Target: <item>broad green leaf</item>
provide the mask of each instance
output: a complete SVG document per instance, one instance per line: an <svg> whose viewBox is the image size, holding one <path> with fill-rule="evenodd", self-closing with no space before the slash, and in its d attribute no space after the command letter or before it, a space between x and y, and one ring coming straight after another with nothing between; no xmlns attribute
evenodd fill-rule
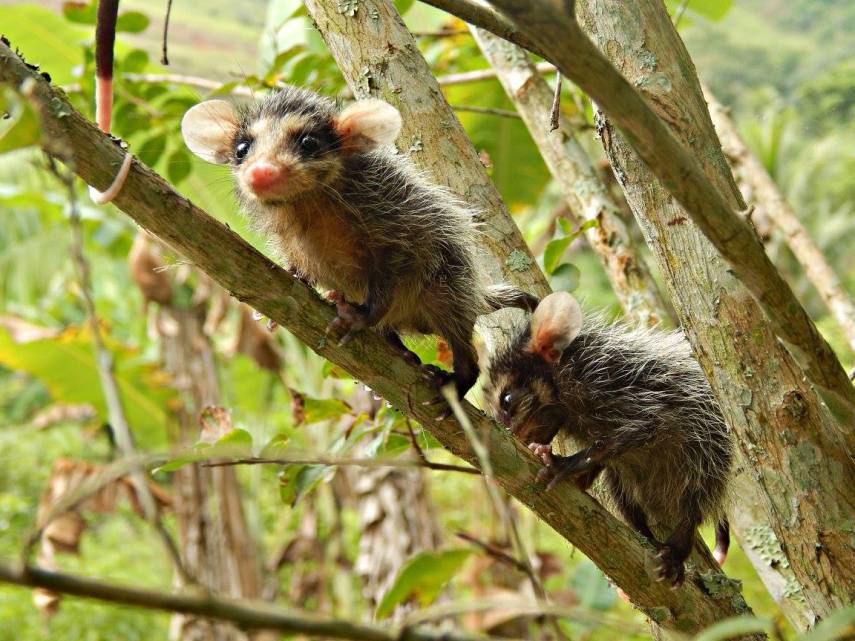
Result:
<svg viewBox="0 0 855 641"><path fill-rule="evenodd" d="M306 396L304 398L304 409L307 424L310 424L340 417L351 412L351 407L339 399L318 399Z"/></svg>
<svg viewBox="0 0 855 641"><path fill-rule="evenodd" d="M563 263L556 268L550 275L549 279L553 290L571 292L575 291L578 287L581 274L579 269L574 265L570 263Z"/></svg>
<svg viewBox="0 0 855 641"><path fill-rule="evenodd" d="M711 626L695 637L695 641L726 641L730 639L740 638L746 635L753 634L766 633L771 630L771 622L766 619L761 619L753 616L745 615L730 618L719 622Z"/></svg>
<svg viewBox="0 0 855 641"><path fill-rule="evenodd" d="M389 616L397 605L414 600L421 606L427 606L433 602L446 584L460 569L471 553L469 549L456 548L435 552L422 552L408 560L401 569L393 584L385 594L377 608L376 617L380 619Z"/></svg>
<svg viewBox="0 0 855 641"><path fill-rule="evenodd" d="M138 73L144 71L149 62L149 56L146 51L139 49L134 49L125 56L121 63L121 67L122 71L132 73Z"/></svg>
<svg viewBox="0 0 855 641"><path fill-rule="evenodd" d="M573 239L570 235L550 241L547 245L544 251L543 261L544 265L544 270L549 274L553 273L558 266L565 251Z"/></svg>
<svg viewBox="0 0 855 641"><path fill-rule="evenodd" d="M41 69L49 73L56 84L65 84L75 81L72 69L83 62L83 57L79 42L87 37L91 37L92 31L90 27L82 27L71 23L55 12L44 7L33 4L20 4L18 5L4 5L2 9L2 32L10 40L12 48L19 48L29 63L40 65Z"/></svg>
<svg viewBox="0 0 855 641"><path fill-rule="evenodd" d="M62 2L62 13L69 21L81 24L92 25L96 24L97 10L97 6L95 2L86 3L76 2Z"/></svg>
<svg viewBox="0 0 855 641"><path fill-rule="evenodd" d="M94 407L101 421L107 422L107 413L89 331L71 327L56 337L17 344L7 330L0 328L0 364L17 371L24 372L36 378L46 386L54 401L73 403L88 403ZM108 345L113 358L113 368L128 421L135 436L143 446L161 445L165 440L167 423L171 420L167 409L177 400L174 391L166 385L166 376L159 370L143 362L136 351L111 341Z"/></svg>
<svg viewBox="0 0 855 641"><path fill-rule="evenodd" d="M182 147L172 152L168 157L166 171L168 179L173 185L177 185L184 181L190 173L191 169L190 164L191 162L189 153Z"/></svg>
<svg viewBox="0 0 855 641"><path fill-rule="evenodd" d="M37 145L41 138L41 127L37 113L29 101L18 95L12 90L5 87L0 95L0 113L8 116L0 120L0 153L11 151Z"/></svg>
<svg viewBox="0 0 855 641"><path fill-rule="evenodd" d="M140 33L148 27L150 21L147 15L140 12L133 11L129 11L118 16L116 27L116 32Z"/></svg>
<svg viewBox="0 0 855 641"><path fill-rule="evenodd" d="M248 456L252 455L253 440L251 434L245 430L239 428L231 431L218 440L213 444L202 450L208 458L227 457Z"/></svg>
<svg viewBox="0 0 855 641"><path fill-rule="evenodd" d="M159 132L146 139L140 146L137 154L141 161L150 167L154 167L165 151L166 145L166 132Z"/></svg>
<svg viewBox="0 0 855 641"><path fill-rule="evenodd" d="M733 0L694 0L689 2L686 8L687 12L692 13L713 21L720 21L731 9L733 5ZM680 8L684 4L684 0L666 0L669 13L673 16Z"/></svg>
<svg viewBox="0 0 855 641"><path fill-rule="evenodd" d="M404 15L413 5L415 0L394 0L395 6L400 15Z"/></svg>

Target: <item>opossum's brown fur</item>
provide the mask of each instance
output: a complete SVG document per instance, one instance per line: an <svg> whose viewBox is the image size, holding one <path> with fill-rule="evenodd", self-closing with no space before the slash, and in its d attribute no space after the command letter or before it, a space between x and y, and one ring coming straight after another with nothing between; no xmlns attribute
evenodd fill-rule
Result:
<svg viewBox="0 0 855 641"><path fill-rule="evenodd" d="M733 456L732 439L710 387L681 332L630 329L595 318L586 320L580 332L553 364L530 350L531 328L520 328L507 346L492 357L484 392L488 409L526 443L549 443L561 428L586 447L601 442L621 444L614 456L603 462L606 485L618 508L633 526L647 518L672 529L687 528L693 538L696 526L707 519L719 524L720 555L725 554L727 530L724 508ZM502 396L515 389L513 407L502 407Z"/></svg>
<svg viewBox="0 0 855 641"><path fill-rule="evenodd" d="M446 189L434 184L403 155L384 147L354 152L336 126L340 111L335 102L304 89L288 87L261 102L241 110L228 147L232 150L242 141L252 142L247 156L239 160L233 154L229 160L236 176L237 194L257 227L272 239L276 249L292 269L307 280L341 293L349 303L364 304L371 290L388 300L388 309L377 322L379 329L435 333L446 339L454 352L459 392L464 393L478 376L477 359L471 340L476 317L504 306L530 306L531 297L508 286L488 286L473 257L479 236L473 211ZM269 157L290 165L288 180L294 194L274 201L257 199L242 181L241 166ZM322 143L318 154L300 156L297 140L309 133Z"/></svg>

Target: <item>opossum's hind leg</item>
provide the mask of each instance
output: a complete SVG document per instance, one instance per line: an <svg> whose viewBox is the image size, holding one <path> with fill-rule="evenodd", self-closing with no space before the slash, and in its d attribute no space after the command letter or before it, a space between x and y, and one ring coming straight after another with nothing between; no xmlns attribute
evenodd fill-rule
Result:
<svg viewBox="0 0 855 641"><path fill-rule="evenodd" d="M624 520L646 538L658 546L659 545L654 535L649 526L643 509L634 499L626 494L620 486L618 479L613 473L607 471L606 479L609 492L616 507Z"/></svg>
<svg viewBox="0 0 855 641"><path fill-rule="evenodd" d="M683 518L666 542L660 546L660 550L657 556L659 563L657 569L657 581L670 581L675 588L681 586L685 579L685 562L688 558L694 545L697 529L701 522L700 515L695 512Z"/></svg>
<svg viewBox="0 0 855 641"><path fill-rule="evenodd" d="M712 555L721 567L723 565L727 557L730 542L729 523L727 519L723 518L716 526L716 533L715 537L716 543L715 548Z"/></svg>
<svg viewBox="0 0 855 641"><path fill-rule="evenodd" d="M419 356L404 344L399 334L393 330L387 330L383 332L383 336L392 347L407 361L413 365L417 366L422 364Z"/></svg>

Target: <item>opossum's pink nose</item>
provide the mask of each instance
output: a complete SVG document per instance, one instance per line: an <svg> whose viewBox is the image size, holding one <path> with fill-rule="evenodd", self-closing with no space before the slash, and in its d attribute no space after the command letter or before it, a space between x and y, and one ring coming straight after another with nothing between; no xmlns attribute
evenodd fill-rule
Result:
<svg viewBox="0 0 855 641"><path fill-rule="evenodd" d="M280 183L286 178L289 172L287 168L264 162L258 162L247 169L246 176L247 181L253 191L266 191Z"/></svg>

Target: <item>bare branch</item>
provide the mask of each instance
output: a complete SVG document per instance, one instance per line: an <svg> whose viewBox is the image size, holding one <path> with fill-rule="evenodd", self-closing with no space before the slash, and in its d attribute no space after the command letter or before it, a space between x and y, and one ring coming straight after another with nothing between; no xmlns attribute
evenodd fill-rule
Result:
<svg viewBox="0 0 855 641"><path fill-rule="evenodd" d="M228 621L247 629L274 630L290 634L303 634L315 638L349 639L359 641L399 641L406 638L415 641L483 641L488 637L452 631L421 628L391 629L370 625L361 625L342 620L321 619L304 612L272 608L269 604L246 600L241 601L210 596L177 595L129 587L47 570L36 567L16 567L6 562L0 562L0 582L47 589L55 592L150 609L181 613L209 619Z"/></svg>
<svg viewBox="0 0 855 641"><path fill-rule="evenodd" d="M748 288L766 313L777 335L787 343L812 382L822 390L826 401L845 425L855 419L855 392L836 356L765 253L764 249L746 222L705 174L699 163L674 136L668 127L582 31L574 17L564 10L564 3L554 0L520 3L513 0L493 0L493 4L512 18L513 23L490 7L467 0L429 0L429 3L543 56L587 93L625 134L637 153L729 263L735 274ZM840 434L850 454L855 453L855 430Z"/></svg>
<svg viewBox="0 0 855 641"><path fill-rule="evenodd" d="M440 471L455 472L474 475L481 475L480 469L450 464L435 463L425 460L410 460L404 459L388 460L373 458L350 458L317 456L313 457L290 456L288 457L264 458L260 457L240 458L203 462L200 464L204 467L217 467L241 465L289 465L348 466L374 468L412 468L416 467Z"/></svg>

